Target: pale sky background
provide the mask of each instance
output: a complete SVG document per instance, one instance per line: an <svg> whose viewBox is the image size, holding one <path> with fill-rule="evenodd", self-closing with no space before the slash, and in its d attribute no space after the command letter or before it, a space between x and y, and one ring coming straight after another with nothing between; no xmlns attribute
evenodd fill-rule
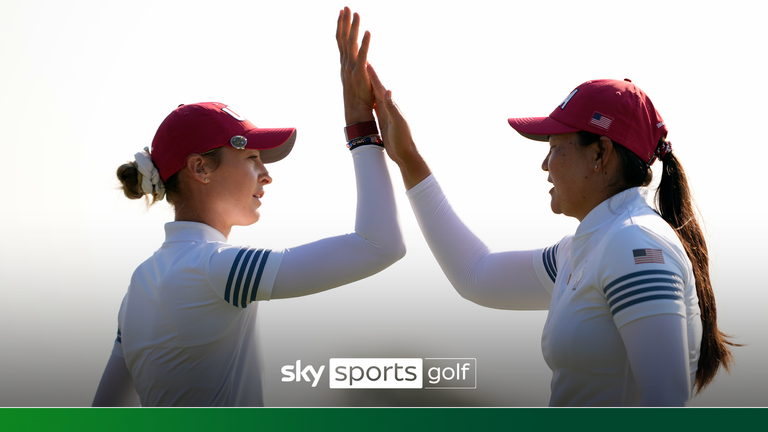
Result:
<svg viewBox="0 0 768 432"><path fill-rule="evenodd" d="M88 406L92 399L115 336L118 309L133 270L163 242L163 224L174 216L164 202L147 211L142 201L128 201L117 189L116 168L150 143L162 119L179 104L221 100L260 127L298 127L298 140L290 158L268 167L274 179L263 201L261 222L232 232L231 243L285 248L353 230L355 197L352 164L343 140L344 119L334 29L341 2L243 1L3 1L0 5L0 136L5 164L1 177L6 190L0 214L4 243L0 257L0 406ZM766 363L768 356L768 289L761 270L766 242L764 184L766 159L766 32L763 1L473 1L468 3L391 1L348 3L372 33L370 60L410 121L418 145L462 219L495 250L545 247L574 231L578 221L550 213L547 177L540 167L547 145L524 140L507 125L508 116L546 116L578 83L595 78L630 78L650 95L671 130L668 136L688 173L705 225L721 329L748 346L734 349L736 364L731 375L722 372L692 406L768 406ZM455 405L542 406L548 404L550 372L541 357L540 336L546 312L501 311L480 307L461 298L445 279L420 235L395 166L390 164L408 251L404 259L372 278L311 297L265 303L259 308L266 359L265 401L272 406L367 405ZM296 362L326 364L330 357L477 357L478 387L474 390L412 390L396 392L353 392L280 382L280 366Z"/></svg>

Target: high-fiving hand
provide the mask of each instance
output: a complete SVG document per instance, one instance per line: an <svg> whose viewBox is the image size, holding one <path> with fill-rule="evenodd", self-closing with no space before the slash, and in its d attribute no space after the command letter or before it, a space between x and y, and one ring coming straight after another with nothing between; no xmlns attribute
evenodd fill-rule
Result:
<svg viewBox="0 0 768 432"><path fill-rule="evenodd" d="M346 7L340 13L337 21L336 38L340 54L341 69L346 125L355 123L374 120L373 111L375 101L368 72L366 68L368 51L371 35L367 30L358 49L358 42L360 18L357 13L352 14L350 8Z"/></svg>
<svg viewBox="0 0 768 432"><path fill-rule="evenodd" d="M410 189L432 173L426 163L420 155L413 140L410 128L401 111L392 98L392 91L385 88L372 66L369 64L367 68L372 84L376 102L375 107L384 144L388 155L400 168L406 189Z"/></svg>
<svg viewBox="0 0 768 432"><path fill-rule="evenodd" d="M360 16L356 13L352 14L350 8L346 7L340 13L337 21L336 38L340 56L346 124L350 125L355 123L375 120L373 113L375 109L385 147L389 156L400 168L406 188L410 189L432 173L418 152L412 138L409 126L399 109L392 99L392 92L384 87L373 68L367 61L368 51L371 37L370 32L366 31L359 46L357 41L359 34Z"/></svg>

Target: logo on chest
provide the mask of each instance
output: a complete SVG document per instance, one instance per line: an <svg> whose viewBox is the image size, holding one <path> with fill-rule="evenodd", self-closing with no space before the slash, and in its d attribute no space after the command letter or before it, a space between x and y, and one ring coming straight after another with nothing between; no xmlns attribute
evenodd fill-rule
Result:
<svg viewBox="0 0 768 432"><path fill-rule="evenodd" d="M566 282L567 287L571 287L571 291L575 291L577 287L583 278L586 266L586 261L579 266L576 271L571 273L569 276L567 283Z"/></svg>

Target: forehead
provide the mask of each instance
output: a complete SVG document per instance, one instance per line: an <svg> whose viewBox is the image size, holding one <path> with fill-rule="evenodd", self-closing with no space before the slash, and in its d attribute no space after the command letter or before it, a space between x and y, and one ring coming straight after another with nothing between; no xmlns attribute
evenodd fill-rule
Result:
<svg viewBox="0 0 768 432"><path fill-rule="evenodd" d="M259 156L259 150L251 149L239 149L232 147L225 147L227 146L221 148L223 152L222 155L223 159L221 160L226 164L231 163L235 163L235 161L246 160L254 156Z"/></svg>
<svg viewBox="0 0 768 432"><path fill-rule="evenodd" d="M570 133L561 134L553 135L548 135L548 142L551 144L561 144L565 143L578 142L578 134L574 132Z"/></svg>
<svg viewBox="0 0 768 432"><path fill-rule="evenodd" d="M239 149L234 147L224 146L223 148L226 153L235 156L247 156L257 155L261 152L256 149L251 149L247 148Z"/></svg>

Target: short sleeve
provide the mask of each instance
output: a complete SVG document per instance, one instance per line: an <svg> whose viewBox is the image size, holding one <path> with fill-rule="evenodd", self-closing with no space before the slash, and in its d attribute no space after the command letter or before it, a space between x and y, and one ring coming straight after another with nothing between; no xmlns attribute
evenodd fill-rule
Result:
<svg viewBox="0 0 768 432"><path fill-rule="evenodd" d="M216 293L226 302L236 307L244 308L254 301L270 300L272 289L283 254L282 250L259 249L246 246L239 247L231 246L215 248L208 262L208 270L209 282Z"/></svg>
<svg viewBox="0 0 768 432"><path fill-rule="evenodd" d="M687 275L684 254L676 245L644 228L634 225L630 225L622 228L610 238L603 254L598 276L611 313L618 328L640 318L661 314L676 314L686 316L684 297Z"/></svg>
<svg viewBox="0 0 768 432"><path fill-rule="evenodd" d="M557 243L551 246L539 250L533 251L533 263L537 274L541 282L550 294L552 293L559 269L558 265L562 265L565 261L563 254L569 253L570 249L570 244L572 236L566 236Z"/></svg>

